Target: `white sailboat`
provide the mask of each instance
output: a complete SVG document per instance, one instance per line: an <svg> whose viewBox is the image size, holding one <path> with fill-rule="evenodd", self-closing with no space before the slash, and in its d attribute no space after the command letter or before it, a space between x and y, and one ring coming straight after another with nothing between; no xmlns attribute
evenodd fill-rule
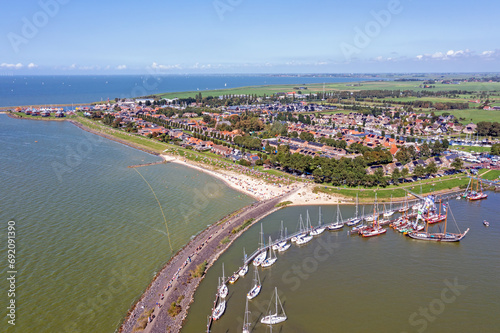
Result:
<svg viewBox="0 0 500 333"><path fill-rule="evenodd" d="M306 217L306 221L305 232L297 237L296 244L298 245L302 245L307 243L312 240L313 236L310 235L307 231L311 229L311 226L308 211L307 212Z"/></svg>
<svg viewBox="0 0 500 333"><path fill-rule="evenodd" d="M321 221L321 207L319 207L319 216L318 227L317 227L309 233L311 234L309 235L315 236L319 235L324 232L326 228L322 226Z"/></svg>
<svg viewBox="0 0 500 333"><path fill-rule="evenodd" d="M392 194L391 196L390 207L388 211L386 210L385 209L385 203L384 206L384 210L383 217L388 217L392 216L395 212L392 208Z"/></svg>
<svg viewBox="0 0 500 333"><path fill-rule="evenodd" d="M246 275L248 271L248 265L246 265L246 262L247 256L245 252L245 249L243 249L244 253L244 257L243 262L244 263L243 267L239 270L238 274L242 277Z"/></svg>
<svg viewBox="0 0 500 333"><path fill-rule="evenodd" d="M253 263L254 266L260 266L264 260L265 260L267 255L267 251L265 250L264 249L263 232L263 228L261 223L260 240L259 249L262 251L254 258Z"/></svg>
<svg viewBox="0 0 500 333"><path fill-rule="evenodd" d="M228 293L228 288L225 282L224 269L224 264L223 262L222 267L223 271L222 282L220 282L218 290L219 296L223 298L227 297Z"/></svg>
<svg viewBox="0 0 500 333"><path fill-rule="evenodd" d="M354 217L347 221L347 226L354 226L360 223L361 221L361 220L358 216L358 194L356 194L356 206L355 217Z"/></svg>
<svg viewBox="0 0 500 333"><path fill-rule="evenodd" d="M287 319L285 312L280 300L277 292L277 288L275 286L275 298L275 312L271 314L271 308L269 311L269 315L266 316L261 319L261 323L264 324L272 325L280 323L286 321ZM281 313L278 312L278 302L279 304L281 309ZM269 307L270 309L272 302L273 298L271 298L271 301Z"/></svg>
<svg viewBox="0 0 500 333"><path fill-rule="evenodd" d="M224 297L218 297L217 305L214 308L212 312L212 316L213 320L217 320L224 314L226 307L226 301Z"/></svg>
<svg viewBox="0 0 500 333"><path fill-rule="evenodd" d="M253 286L251 290L247 293L247 297L248 299L252 299L257 296L260 292L262 286L261 285L260 277L259 276L257 267L254 267L254 273Z"/></svg>
<svg viewBox="0 0 500 333"><path fill-rule="evenodd" d="M274 264L277 260L275 250L270 247L269 248L269 254L268 258L263 261L261 265L261 267L269 267ZM271 237L269 237L269 244L273 243L272 242Z"/></svg>
<svg viewBox="0 0 500 333"><path fill-rule="evenodd" d="M286 240L283 236L283 221L281 221L280 238L280 242L277 243L272 246L273 250L279 250L280 247L286 245L287 241Z"/></svg>
<svg viewBox="0 0 500 333"><path fill-rule="evenodd" d="M279 243L280 247L279 245L278 251L281 252L283 252L287 250L291 247L291 244L286 241L287 235L287 228L285 228L285 241Z"/></svg>
<svg viewBox="0 0 500 333"><path fill-rule="evenodd" d="M250 312L248 309L248 299L247 297L246 302L244 318L242 333L249 333L250 331Z"/></svg>
<svg viewBox="0 0 500 333"><path fill-rule="evenodd" d="M299 218L299 233L298 235L291 238L291 242L296 242L298 238L299 238L306 235L306 232L304 230L304 226L302 216L300 213Z"/></svg>
<svg viewBox="0 0 500 333"><path fill-rule="evenodd" d="M328 228L329 230L333 231L342 229L344 225L342 221L341 215L339 207L339 205L337 202L337 209L336 222L329 225Z"/></svg>

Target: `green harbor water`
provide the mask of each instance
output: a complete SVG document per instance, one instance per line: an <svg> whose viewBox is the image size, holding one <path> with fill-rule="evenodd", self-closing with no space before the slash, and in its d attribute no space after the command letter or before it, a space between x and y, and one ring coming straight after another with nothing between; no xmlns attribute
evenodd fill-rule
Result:
<svg viewBox="0 0 500 333"><path fill-rule="evenodd" d="M269 328L260 323L260 318L269 313L268 307L273 289L277 286L288 320L272 328L275 332L497 332L500 325L499 281L500 271L500 194L489 192L489 199L478 202L451 199L449 203L460 230L470 229L468 235L459 243L440 243L412 240L391 229L384 235L367 239L347 235L347 227L338 232L326 231L301 247L294 245L286 252L277 254L278 260L272 267L259 270L262 286L260 294L248 303L251 314L251 332L270 332ZM249 254L256 249L259 237L260 224L256 224L230 247L209 272L197 291L183 333L206 332L207 316L211 313L218 278L222 273L222 262L228 276L242 264L243 248ZM251 264L248 274L229 287L226 312L211 328L211 332L242 332L246 293L252 288L253 268ZM296 231L299 214L305 219L308 208L313 226L318 222L318 206L285 208L263 219L262 223L266 241L269 234L275 239L279 234L281 219L290 233ZM323 223L331 222L336 216L336 206L322 206ZM352 216L355 208L343 206L341 210L344 217ZM456 232L457 227L450 217L447 231ZM491 221L490 228L483 226L483 220Z"/></svg>
<svg viewBox="0 0 500 333"><path fill-rule="evenodd" d="M188 242L191 237L229 213L249 204L254 200L227 187L220 181L195 170L174 164L165 164L133 169L126 166L158 161L159 158L86 132L69 123L19 120L0 115L0 270L0 305L2 309L0 332L115 332L131 305L136 301L156 273L176 251ZM8 221L14 221L16 230L16 284L15 297L8 297L7 231ZM16 326L8 324L7 309L10 299L16 299ZM148 181L162 206L166 224L154 194L140 174Z"/></svg>

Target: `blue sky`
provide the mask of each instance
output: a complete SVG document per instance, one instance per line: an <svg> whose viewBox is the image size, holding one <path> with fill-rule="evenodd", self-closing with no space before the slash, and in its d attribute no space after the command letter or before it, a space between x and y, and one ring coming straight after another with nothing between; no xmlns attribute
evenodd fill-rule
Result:
<svg viewBox="0 0 500 333"><path fill-rule="evenodd" d="M123 1L87 0L25 0L4 2L0 24L0 74L124 74L147 73L328 73L393 72L500 72L500 26L497 21L500 5L499 1L399 0L306 1L220 0L189 0L175 1L163 0Z"/></svg>

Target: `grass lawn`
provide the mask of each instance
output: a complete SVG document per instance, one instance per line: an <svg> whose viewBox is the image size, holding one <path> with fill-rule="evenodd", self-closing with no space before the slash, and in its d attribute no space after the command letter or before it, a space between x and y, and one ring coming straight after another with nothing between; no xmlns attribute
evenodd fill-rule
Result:
<svg viewBox="0 0 500 333"><path fill-rule="evenodd" d="M450 149L461 151L470 152L489 152L491 151L491 147L470 146L450 146Z"/></svg>
<svg viewBox="0 0 500 333"><path fill-rule="evenodd" d="M500 170L488 170L482 174L481 177L482 178L488 180L493 180L491 181L497 180L500 176Z"/></svg>
<svg viewBox="0 0 500 333"><path fill-rule="evenodd" d="M457 177L455 176L446 176L441 178L424 180L413 183L410 185L389 186L385 188L348 188L325 186L318 186L315 188L317 191L329 194L340 194L345 196L354 198L358 192L360 200L373 200L377 192L377 198L382 201L389 201L390 197L397 198L404 198L407 194L404 188L418 194L424 195L432 192L452 189L461 185L467 184L470 180L464 175ZM422 192L420 192L420 184L421 186Z"/></svg>

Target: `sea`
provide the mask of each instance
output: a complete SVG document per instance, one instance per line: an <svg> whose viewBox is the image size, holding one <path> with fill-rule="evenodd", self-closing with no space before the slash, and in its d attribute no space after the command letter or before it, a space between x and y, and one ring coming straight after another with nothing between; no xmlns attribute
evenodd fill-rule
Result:
<svg viewBox="0 0 500 333"><path fill-rule="evenodd" d="M233 88L245 86L276 84L295 84L348 82L380 79L382 78L350 76L343 77L325 76L318 77L312 76L302 76L252 75L158 75L74 75L68 76L64 75L42 76L0 76L0 107L13 106L68 104L78 105L118 98L129 98L167 92L200 91L215 89Z"/></svg>
<svg viewBox="0 0 500 333"><path fill-rule="evenodd" d="M270 332L270 328L260 323L261 317L275 312L275 304L272 295L276 287L288 320L273 327L272 332L314 333L319 332L498 332L500 307L498 285L500 249L499 245L500 233L500 194L489 192L488 199L474 202L452 199L448 201L450 207L447 229L450 233L470 229L464 240L457 243L444 243L413 240L389 228L386 234L366 239L356 235L348 235L346 226L340 231L326 231L307 244L300 246L293 245L285 253L277 253L278 260L272 267L258 269L262 287L260 294L249 302L251 332ZM261 223L266 243L270 235L274 240L281 236L281 220L289 235L297 230L300 215L305 222L308 212L313 226L319 225L319 206L297 206L283 209L265 218L236 240L209 271L197 290L182 333L207 332L207 318L214 304L218 276L222 276L222 263L227 277L242 265L244 252L251 253L258 247ZM253 286L254 266L250 265L248 274L229 286L225 314L211 326L210 332L241 332L245 310L246 295ZM321 206L322 225L336 220L336 206ZM343 217L354 216L354 206L339 206ZM483 225L484 219L490 221L490 228ZM433 228L443 230L444 222Z"/></svg>
<svg viewBox="0 0 500 333"><path fill-rule="evenodd" d="M67 122L19 120L0 114L0 332L32 332L43 333L66 332L115 332L131 306L141 295L153 278L174 253L187 243L191 237L228 214L253 202L253 199L227 187L223 182L196 170L172 163L136 168L127 166L159 161L160 158L84 131ZM15 227L14 267L8 267L8 226ZM15 326L8 323L9 306L12 299L15 303ZM16 271L13 295L8 295L11 285L7 278L11 276L10 271Z"/></svg>

